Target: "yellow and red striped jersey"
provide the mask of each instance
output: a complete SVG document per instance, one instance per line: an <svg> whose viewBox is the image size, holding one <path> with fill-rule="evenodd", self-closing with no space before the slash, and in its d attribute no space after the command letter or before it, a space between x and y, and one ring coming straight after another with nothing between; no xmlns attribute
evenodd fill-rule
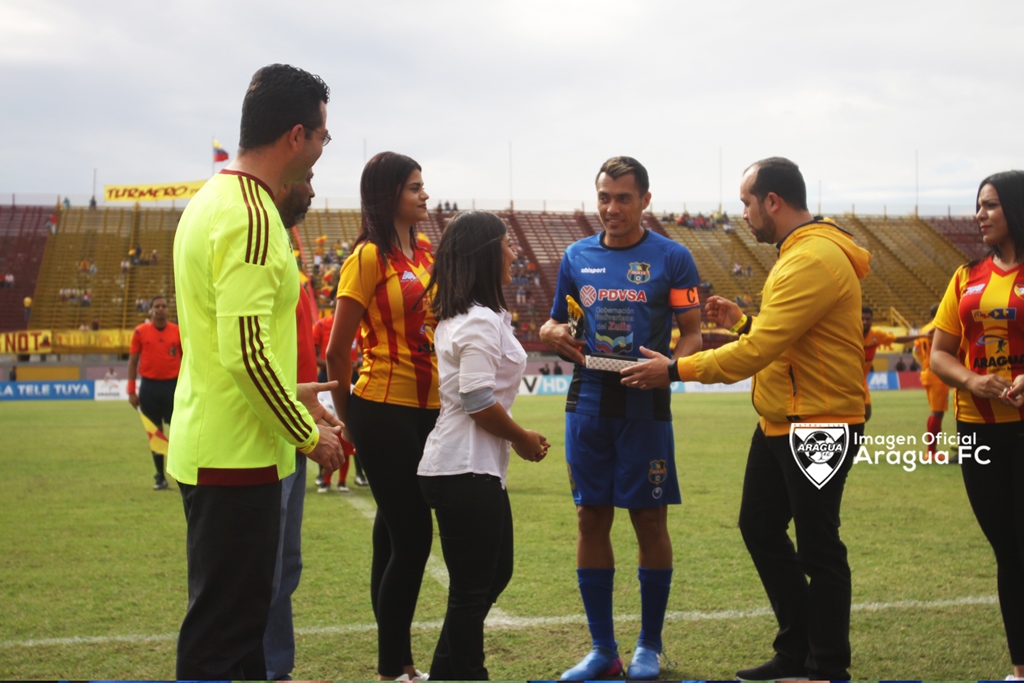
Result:
<svg viewBox="0 0 1024 683"><path fill-rule="evenodd" d="M913 355L921 367L922 378L926 373L930 373L930 356L932 344L932 340L931 336L923 336L914 341ZM927 335L935 327L934 323L929 323L920 329L920 334Z"/></svg>
<svg viewBox="0 0 1024 683"><path fill-rule="evenodd" d="M879 346L890 346L898 337L886 331L872 327L864 337L864 351L865 355L864 370L864 377L867 378L872 368L873 362Z"/></svg>
<svg viewBox="0 0 1024 683"><path fill-rule="evenodd" d="M971 371L981 375L1000 374L1010 380L1024 371L1024 269L1019 266L1007 271L1001 270L990 257L972 267L962 266L953 276L941 303L934 322L936 327L961 339L958 358ZM968 391L956 389L956 420L972 423L998 423L1024 420L1024 410L1005 405L1001 401L978 398Z"/></svg>
<svg viewBox="0 0 1024 683"><path fill-rule="evenodd" d="M360 335L363 347L363 361L354 393L366 400L420 408L439 408L437 364L433 346L433 332L436 321L429 307L429 298L420 298L429 279L433 258L425 244L419 242L414 246L412 260L397 250L385 258L373 243L365 242L358 245L341 268L337 296L355 300L366 309L360 324Z"/></svg>

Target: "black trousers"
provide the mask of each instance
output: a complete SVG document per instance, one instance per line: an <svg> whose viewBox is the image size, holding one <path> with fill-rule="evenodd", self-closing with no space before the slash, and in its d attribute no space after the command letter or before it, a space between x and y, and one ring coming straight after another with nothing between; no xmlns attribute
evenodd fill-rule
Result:
<svg viewBox="0 0 1024 683"><path fill-rule="evenodd" d="M851 577L846 548L839 536L841 502L846 478L857 451L853 446L863 433L862 425L851 425L846 457L838 472L819 490L806 476L794 457L788 436L767 437L758 425L752 438L744 480L739 523L743 538L764 586L779 625L773 646L779 656L799 666L805 665L812 679L848 680L850 660L849 628L851 603ZM786 532L791 519L795 527L797 544L795 548Z"/></svg>
<svg viewBox="0 0 1024 683"><path fill-rule="evenodd" d="M488 680L488 671L484 664L484 621L492 605L508 584L513 572L513 525L508 495L499 478L489 475L465 474L452 476L420 477L420 484L427 503L435 510L443 553L450 580L446 615L430 669L431 677L440 680Z"/></svg>
<svg viewBox="0 0 1024 683"><path fill-rule="evenodd" d="M270 608L280 521L281 483L255 486L196 486L179 483L187 525L188 609L178 634L176 679L266 680L263 641Z"/></svg>
<svg viewBox="0 0 1024 683"><path fill-rule="evenodd" d="M430 510L422 495L416 473L427 437L434 426L439 411L367 401L352 394L349 400L347 425L377 505L373 531L373 558L371 568L371 600L378 626L378 674L393 678L403 675L404 667L413 664L410 632L426 563L429 556L433 538L433 524Z"/></svg>
<svg viewBox="0 0 1024 683"><path fill-rule="evenodd" d="M165 424L170 425L172 416L174 396L177 379L157 380L142 378L139 389L139 410L156 425L160 430Z"/></svg>
<svg viewBox="0 0 1024 683"><path fill-rule="evenodd" d="M976 445L971 449L972 457L961 459L962 473L967 494L978 523L993 549L997 563L997 581L999 601L1012 662L1016 666L1024 665L1024 423L974 424L957 421L958 436L976 434Z"/></svg>

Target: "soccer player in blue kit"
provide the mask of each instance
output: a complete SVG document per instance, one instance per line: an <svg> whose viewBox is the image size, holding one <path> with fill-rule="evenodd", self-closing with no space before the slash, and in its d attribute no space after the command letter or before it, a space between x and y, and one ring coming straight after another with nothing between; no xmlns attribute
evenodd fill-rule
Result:
<svg viewBox="0 0 1024 683"><path fill-rule="evenodd" d="M541 328L541 340L563 357L575 362L566 405L566 455L570 482L578 514L577 569L580 590L594 647L582 661L562 674L562 680L585 680L618 675L623 668L614 634L612 603L615 565L610 533L616 507L628 509L638 542L641 603L641 630L627 674L629 679L650 680L660 676L661 633L671 585L673 557L667 526L667 506L681 502L675 464L669 388L625 387L618 372L586 369L584 351L643 359L642 347L668 354L673 322L682 333L673 357L687 356L701 350L700 313L697 291L700 278L687 248L642 226L642 214L651 201L647 171L637 160L622 156L606 160L595 179L602 232L572 244L563 255L551 317ZM567 294L577 301L584 312L582 340L570 334Z"/></svg>

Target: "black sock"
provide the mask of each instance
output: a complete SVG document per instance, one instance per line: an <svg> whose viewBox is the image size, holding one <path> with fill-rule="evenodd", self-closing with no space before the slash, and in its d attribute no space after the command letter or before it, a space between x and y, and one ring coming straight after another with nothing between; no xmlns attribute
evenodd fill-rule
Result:
<svg viewBox="0 0 1024 683"><path fill-rule="evenodd" d="M165 459L163 455L154 452L152 453L153 459L159 479L165 479L164 468Z"/></svg>

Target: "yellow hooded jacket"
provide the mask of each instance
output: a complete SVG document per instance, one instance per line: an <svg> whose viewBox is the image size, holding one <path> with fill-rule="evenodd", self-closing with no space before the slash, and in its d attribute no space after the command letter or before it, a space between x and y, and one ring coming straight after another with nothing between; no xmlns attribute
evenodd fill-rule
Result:
<svg viewBox="0 0 1024 683"><path fill-rule="evenodd" d="M753 376L752 398L766 436L788 435L791 422L838 422L856 424L864 422L863 363L864 359L860 280L869 272L870 254L829 219L821 219L796 228L780 243L778 260L764 284L760 314L752 321L749 332L732 343L677 360L681 380L729 384Z"/></svg>

